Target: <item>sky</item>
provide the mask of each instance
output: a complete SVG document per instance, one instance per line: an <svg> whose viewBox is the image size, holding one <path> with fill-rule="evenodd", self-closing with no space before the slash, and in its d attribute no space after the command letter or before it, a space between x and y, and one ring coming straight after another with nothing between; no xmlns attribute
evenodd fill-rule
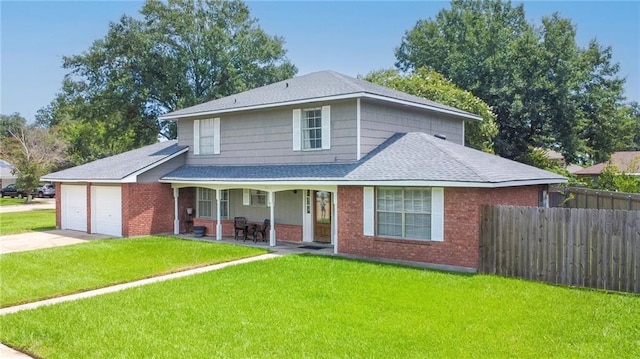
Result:
<svg viewBox="0 0 640 359"><path fill-rule="evenodd" d="M351 76L364 75L373 70L395 67L394 49L399 46L406 31L414 27L419 19L434 18L441 9L449 7L449 2L425 1L247 1L252 16L258 19L259 26L268 34L284 37L288 57L297 67L300 75L322 70L332 70ZM93 42L107 35L110 22L117 22L123 14L138 16L142 1L12 1L0 0L0 113L7 114L18 112L30 122L34 120L37 110L48 105L60 90L63 77L69 71L62 68L63 56L76 55L88 50ZM613 61L620 64L619 76L626 78L625 95L629 101L640 101L640 1L530 1L524 1L526 17L529 21L539 24L542 17L558 12L577 26L577 43L584 47L594 37L601 45L613 47Z"/></svg>

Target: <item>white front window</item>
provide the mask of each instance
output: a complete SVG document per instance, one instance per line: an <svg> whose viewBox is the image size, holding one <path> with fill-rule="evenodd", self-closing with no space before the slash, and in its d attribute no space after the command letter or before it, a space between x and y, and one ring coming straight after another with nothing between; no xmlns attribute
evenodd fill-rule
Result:
<svg viewBox="0 0 640 359"><path fill-rule="evenodd" d="M214 208L216 208L216 202L213 200L215 196L215 190L210 189L206 188L197 188L197 210L196 215L200 218L214 218L213 214L215 213ZM220 210L221 219L228 219L229 207L228 194L228 190L220 190L221 195L220 202L221 212Z"/></svg>
<svg viewBox="0 0 640 359"><path fill-rule="evenodd" d="M250 204L251 206L260 207L266 207L267 205L267 192L258 190L250 190Z"/></svg>
<svg viewBox="0 0 640 359"><path fill-rule="evenodd" d="M378 235L411 239L416 239L427 240L431 239L431 188L383 188L377 188L376 208L377 216L377 231Z"/></svg>
<svg viewBox="0 0 640 359"><path fill-rule="evenodd" d="M205 188L197 188L197 211L196 215L200 218L212 218L213 196L213 190Z"/></svg>

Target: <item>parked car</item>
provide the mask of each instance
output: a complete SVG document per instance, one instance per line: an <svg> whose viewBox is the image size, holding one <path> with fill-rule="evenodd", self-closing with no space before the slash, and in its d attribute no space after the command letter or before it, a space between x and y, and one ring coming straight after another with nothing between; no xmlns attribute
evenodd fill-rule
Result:
<svg viewBox="0 0 640 359"><path fill-rule="evenodd" d="M15 198L15 197L22 198L26 196L25 190L17 188L15 184L10 184L0 190L1 197L10 196L8 197Z"/></svg>
<svg viewBox="0 0 640 359"><path fill-rule="evenodd" d="M41 184L34 192L34 196L36 196L40 198L42 198L46 197L51 198L55 197L55 186L52 184Z"/></svg>

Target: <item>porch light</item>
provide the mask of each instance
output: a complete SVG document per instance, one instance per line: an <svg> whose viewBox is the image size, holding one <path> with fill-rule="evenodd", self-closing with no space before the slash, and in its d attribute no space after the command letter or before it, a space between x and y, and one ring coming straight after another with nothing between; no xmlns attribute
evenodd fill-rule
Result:
<svg viewBox="0 0 640 359"><path fill-rule="evenodd" d="M193 213L193 208L186 208L186 212L188 215L192 215Z"/></svg>

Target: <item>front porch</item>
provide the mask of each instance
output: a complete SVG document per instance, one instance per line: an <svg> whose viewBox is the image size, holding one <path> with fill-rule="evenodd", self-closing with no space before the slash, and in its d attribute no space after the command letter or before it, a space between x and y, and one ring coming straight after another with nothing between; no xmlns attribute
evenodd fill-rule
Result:
<svg viewBox="0 0 640 359"><path fill-rule="evenodd" d="M324 186L320 185L300 187L289 185L268 185L248 184L238 185L210 183L187 184L183 183L172 183L174 198L174 234L189 233L196 227L205 227L206 236L219 241L234 241L233 237L236 233L234 222L237 217L245 218L249 224L249 238L245 243L253 239L251 229L268 222L268 226L261 244L276 247L280 242L310 246L310 250L324 249L330 246L336 254L337 244L337 186Z"/></svg>

